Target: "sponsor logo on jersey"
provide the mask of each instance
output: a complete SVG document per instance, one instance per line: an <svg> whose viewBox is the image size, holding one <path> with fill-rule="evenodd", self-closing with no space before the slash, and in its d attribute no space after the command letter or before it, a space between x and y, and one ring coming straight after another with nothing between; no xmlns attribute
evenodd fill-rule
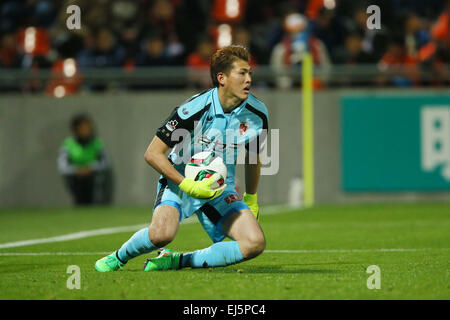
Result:
<svg viewBox="0 0 450 320"><path fill-rule="evenodd" d="M166 128L170 131L172 132L176 127L178 124L179 123L175 120L173 120L169 121L166 125Z"/></svg>
<svg viewBox="0 0 450 320"><path fill-rule="evenodd" d="M211 138L207 136L200 136L198 137L197 138L197 143L204 145L206 147L210 147L211 144L213 150L222 152L225 148L238 149L239 145L240 144L233 143L225 144L217 140L216 141L214 136Z"/></svg>

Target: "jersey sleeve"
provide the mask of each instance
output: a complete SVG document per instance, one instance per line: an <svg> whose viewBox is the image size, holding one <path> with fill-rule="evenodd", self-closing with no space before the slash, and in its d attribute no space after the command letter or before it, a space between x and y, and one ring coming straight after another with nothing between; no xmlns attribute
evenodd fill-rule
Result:
<svg viewBox="0 0 450 320"><path fill-rule="evenodd" d="M264 149L266 144L268 131L268 117L266 112L261 112L261 111L251 107L246 107L254 113L261 119L262 123L261 127L262 129L259 133L257 137L254 139L245 144L245 149L246 147L247 152L252 153L260 154Z"/></svg>
<svg viewBox="0 0 450 320"><path fill-rule="evenodd" d="M210 105L209 104L201 108L190 108L187 106L176 107L169 116L156 131L156 136L160 138L165 144L172 148L183 140L183 135L178 134L174 135L175 131L178 129L184 129L190 132L194 130L194 127L197 121L199 121L204 112L208 109Z"/></svg>
<svg viewBox="0 0 450 320"><path fill-rule="evenodd" d="M182 128L182 123L181 119L178 115L178 107L176 107L169 116L156 131L156 136L160 138L165 144L172 148L180 141L175 141L177 140L172 139L172 135L176 128Z"/></svg>

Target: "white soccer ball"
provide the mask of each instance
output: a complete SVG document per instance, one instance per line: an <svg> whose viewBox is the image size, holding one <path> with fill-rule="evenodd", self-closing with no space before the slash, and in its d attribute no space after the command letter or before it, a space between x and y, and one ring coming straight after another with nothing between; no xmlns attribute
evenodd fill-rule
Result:
<svg viewBox="0 0 450 320"><path fill-rule="evenodd" d="M198 181L209 178L215 173L220 174L221 178L215 183L211 186L213 190L219 188L224 185L227 177L227 168L222 158L214 153L216 152L199 152L194 155L188 162L185 167L185 177Z"/></svg>

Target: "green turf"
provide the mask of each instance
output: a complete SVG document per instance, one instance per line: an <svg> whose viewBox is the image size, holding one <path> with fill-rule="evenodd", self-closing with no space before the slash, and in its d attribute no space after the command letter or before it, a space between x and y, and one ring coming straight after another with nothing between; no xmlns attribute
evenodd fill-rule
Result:
<svg viewBox="0 0 450 320"><path fill-rule="evenodd" d="M129 238L133 232L125 232L62 242L41 244L0 250L0 299L450 299L449 267L450 245L450 206L446 204L428 204L398 204L325 206L306 210L267 215L262 212L261 223L267 238L267 250L334 250L363 249L356 252L318 252L276 253L266 252L253 260L224 268L208 269L193 269L148 273L142 271L144 260L155 253L131 260L123 271L102 274L94 271L94 262L102 255L34 256L3 256L8 252L111 252ZM150 209L105 209L94 209L0 211L0 243L55 236L84 230L146 223L150 218ZM199 223L182 225L176 239L168 247L175 250L192 250L209 246L211 242ZM368 275L365 270L370 264L381 267L381 290L369 290L366 285ZM69 276L66 272L69 265L78 265L81 269L81 290L67 290L66 282ZM382 249L418 249L414 251L394 252L378 252Z"/></svg>

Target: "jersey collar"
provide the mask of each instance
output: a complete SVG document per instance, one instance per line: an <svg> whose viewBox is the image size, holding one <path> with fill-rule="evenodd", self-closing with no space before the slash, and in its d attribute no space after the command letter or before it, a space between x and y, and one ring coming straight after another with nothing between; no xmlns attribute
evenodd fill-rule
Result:
<svg viewBox="0 0 450 320"><path fill-rule="evenodd" d="M213 106L216 117L218 115L225 117L225 114L221 105L218 95L218 89L217 87L213 89ZM230 114L239 112L246 104L248 99L242 101L240 105L233 110Z"/></svg>
<svg viewBox="0 0 450 320"><path fill-rule="evenodd" d="M220 116L224 117L225 115L219 99L218 94L218 89L217 87L213 89L213 105L214 111L216 116L220 115Z"/></svg>

